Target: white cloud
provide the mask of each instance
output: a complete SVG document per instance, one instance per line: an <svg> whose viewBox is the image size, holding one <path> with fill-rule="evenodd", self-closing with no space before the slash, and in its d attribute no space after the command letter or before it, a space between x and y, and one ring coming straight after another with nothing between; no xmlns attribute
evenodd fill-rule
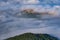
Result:
<svg viewBox="0 0 60 40"><path fill-rule="evenodd" d="M0 2L0 8L2 6L6 6L10 4L9 2Z"/></svg>
<svg viewBox="0 0 60 40"><path fill-rule="evenodd" d="M23 0L23 2L22 0L23 4L38 4L39 2L39 0Z"/></svg>
<svg viewBox="0 0 60 40"><path fill-rule="evenodd" d="M59 4L60 2L60 0L42 0L44 1L36 0L13 0L16 2L20 2L26 4L38 4L36 3L45 4L54 4L52 3L56 4Z"/></svg>
<svg viewBox="0 0 60 40"><path fill-rule="evenodd" d="M55 16L59 16L60 14L60 6L58 5L56 5L52 7L49 5L41 6L43 5L22 5L21 7L22 11L24 9L34 9L35 11L42 12L48 12L52 15Z"/></svg>
<svg viewBox="0 0 60 40"><path fill-rule="evenodd" d="M41 4L39 5L44 4L49 4L47 5L52 4L52 5L55 4L59 5L60 3L60 1L58 0L42 0L44 1L36 0L9 0L6 2L2 1L4 2L0 2L0 5L7 5L7 4L11 5L14 4L12 5L19 3L20 5L25 4Z"/></svg>

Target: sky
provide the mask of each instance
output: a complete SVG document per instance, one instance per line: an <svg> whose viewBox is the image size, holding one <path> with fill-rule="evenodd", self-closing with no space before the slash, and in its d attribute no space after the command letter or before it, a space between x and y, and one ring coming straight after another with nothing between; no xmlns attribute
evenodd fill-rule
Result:
<svg viewBox="0 0 60 40"><path fill-rule="evenodd" d="M60 38L60 18L57 18L60 17L60 0L0 0L0 40L2 40L9 37L8 37L15 36L15 35L18 35L22 33L25 33L25 32L32 32L32 33L47 33L47 34L50 34L57 37ZM24 9L33 9L39 12L48 12L54 14L52 16L54 16L54 18L52 18L51 16L42 16L43 19L45 19L45 20L39 20L39 19L35 19L35 18L18 18L18 17L14 16L17 13L18 15L20 15L20 11ZM45 19L45 17L47 17L48 19ZM9 16L7 17L7 16ZM49 18L51 18L49 19ZM58 17L57 17L58 16Z"/></svg>
<svg viewBox="0 0 60 40"><path fill-rule="evenodd" d="M0 10L4 10L9 9L15 10L20 9L20 10L26 8L24 9L29 8L33 8L38 11L38 10L42 12L47 11L51 12L50 11L53 13L55 13L55 15L59 15L60 15L59 13L60 11L60 1L58 0L0 0ZM56 13L57 13L58 14L56 14Z"/></svg>
<svg viewBox="0 0 60 40"><path fill-rule="evenodd" d="M60 1L58 0L0 0L0 7L1 9L5 8L5 9L13 7L18 8L19 7L20 9L20 6L29 5L37 5L46 6L50 7L48 6L52 7L51 6L55 7L55 6L59 8L60 6Z"/></svg>

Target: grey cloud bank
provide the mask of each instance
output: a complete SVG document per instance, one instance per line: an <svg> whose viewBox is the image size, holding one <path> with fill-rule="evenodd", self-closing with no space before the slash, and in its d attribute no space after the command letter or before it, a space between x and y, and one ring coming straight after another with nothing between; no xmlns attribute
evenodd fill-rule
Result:
<svg viewBox="0 0 60 40"><path fill-rule="evenodd" d="M6 21L8 22L1 24L0 25L0 38L1 40L6 38L10 37L24 33L28 32L37 33L46 33L57 37L60 38L60 31L59 33L60 27L60 23L59 21L60 19L58 18L51 19L53 18L49 19L50 18L44 19L40 19L40 20L36 18L22 18L10 17L11 19L9 20L14 20L9 22L8 18ZM4 20L4 22L5 22L5 21Z"/></svg>
<svg viewBox="0 0 60 40"><path fill-rule="evenodd" d="M57 37L60 38L60 4L59 6L60 2L59 0L45 0L43 1L39 0L41 1L37 0L2 0L4 1L0 0L0 40L4 40L3 39L17 35L28 32L37 33L46 33ZM46 11L53 13L55 13L51 16L46 16L46 15L39 18L40 19L36 18L24 18L24 17L22 14L23 17L18 17L17 18L16 14L19 15L20 13L20 16L22 16L21 15L20 11L24 9L30 9L28 8L33 9L39 12L48 12ZM58 4L53 6L53 7L49 4L53 4L51 5L56 4ZM53 16L54 14L54 18ZM28 17L28 16L27 15L27 17Z"/></svg>

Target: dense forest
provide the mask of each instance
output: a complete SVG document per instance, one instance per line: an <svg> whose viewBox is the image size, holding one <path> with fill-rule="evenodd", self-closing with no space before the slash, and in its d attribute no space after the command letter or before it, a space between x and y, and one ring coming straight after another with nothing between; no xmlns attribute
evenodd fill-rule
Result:
<svg viewBox="0 0 60 40"><path fill-rule="evenodd" d="M25 33L23 34L22 34L18 36L12 37L5 39L6 40L58 40L58 38L50 36L51 35L45 34L37 34L29 33Z"/></svg>

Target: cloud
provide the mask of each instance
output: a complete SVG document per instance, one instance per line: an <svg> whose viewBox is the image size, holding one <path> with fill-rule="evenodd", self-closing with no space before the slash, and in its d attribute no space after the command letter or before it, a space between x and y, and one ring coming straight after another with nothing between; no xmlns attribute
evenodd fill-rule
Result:
<svg viewBox="0 0 60 40"><path fill-rule="evenodd" d="M46 4L55 5L59 5L60 1L58 0L40 0L41 5L42 4Z"/></svg>
<svg viewBox="0 0 60 40"><path fill-rule="evenodd" d="M5 2L4 0L0 2L0 8L1 6L5 6L12 5L10 6L14 5L18 5L19 3L19 5L28 4L38 4L39 2L39 0L8 0Z"/></svg>
<svg viewBox="0 0 60 40"><path fill-rule="evenodd" d="M39 2L39 0L23 0L22 3L23 4L38 4Z"/></svg>
<svg viewBox="0 0 60 40"><path fill-rule="evenodd" d="M34 9L35 11L38 11L38 12L48 12L52 14L52 16L55 16L56 17L56 16L59 16L60 17L60 5L54 5L54 6L52 6L48 4L59 4L60 2L59 0L45 0L41 2L41 1L38 0L7 0L5 3L4 1L0 2L0 8L2 8L4 10L4 8L7 8L8 7L8 9L11 9L11 10L8 10L7 9L5 10L6 13L4 13L0 16L0 18L4 22L11 19L11 20L15 20L11 22L7 22L5 24L1 25L0 29L1 28L0 31L2 31L2 35L1 35L1 32L0 33L1 36L0 39L2 39L5 38L5 36L6 36L6 39L8 37L14 36L20 34L20 33L24 33L24 32L33 32L33 33L48 33L48 34L53 34L55 36L55 35L58 37L59 36L60 37L60 32L59 31L60 31L60 28L59 27L57 27L59 22L57 24L55 24L56 21L53 20L53 21L50 21L50 22L54 22L51 25L50 23L44 23L44 21L35 19L34 20L33 19L25 19L23 18L23 19L21 19L14 16L13 17L10 15L10 17L9 18L6 18L6 16L5 16L7 12L11 13L12 15L15 15L17 13L19 14L21 10L23 10L23 9ZM45 22L48 21L49 22L49 20L46 20ZM43 4L46 4L46 5L43 5ZM39 5L37 5L38 3ZM43 17L45 17L44 15ZM18 26L17 28L16 26ZM40 29L39 27L41 27ZM31 28L30 30L29 28ZM13 10L13 11L10 11ZM38 26L36 27L36 26ZM44 27L42 28L42 27ZM23 28L21 29L21 28ZM36 28L34 29L34 28ZM23 30L23 29L25 29ZM7 31L9 31L7 32ZM4 8L3 8L4 7ZM0 9L1 10L1 9ZM7 12L6 11L7 11ZM50 16L49 16L50 17ZM37 21L36 21L37 20ZM58 21L58 20L57 20ZM49 24L50 24L50 25ZM55 24L55 25L54 24ZM47 27L48 26L48 27ZM8 34L8 35L7 34ZM14 35L13 34L14 34ZM7 36L6 35L7 35Z"/></svg>
<svg viewBox="0 0 60 40"><path fill-rule="evenodd" d="M57 8L57 6L59 6L59 3L60 3L59 0L56 0L54 1L54 0L43 0L42 2L41 0L6 0L6 2L4 0L0 2L0 11L1 9L10 9L11 8L11 9L15 9L16 10L16 9L21 9L22 8L23 9L23 8L33 8L33 9L39 9L37 11L41 10L40 11L49 11L50 10L51 11L51 10L54 10L53 12L57 11L58 8ZM53 4L58 4L58 5L56 5L56 7L55 6L51 7L51 5L53 5ZM43 4L46 4L45 6ZM36 5L39 4L39 5ZM55 7L53 8L53 7ZM51 4L51 5L50 4ZM59 10L58 11L59 11Z"/></svg>
<svg viewBox="0 0 60 40"><path fill-rule="evenodd" d="M5 6L9 5L9 2L0 2L0 8L1 6Z"/></svg>
<svg viewBox="0 0 60 40"><path fill-rule="evenodd" d="M28 9L33 9L38 12L47 12L53 16L59 16L60 14L60 6L58 5L53 6L53 7L49 5L44 5L46 6L40 5L22 5L21 8L21 10Z"/></svg>
<svg viewBox="0 0 60 40"><path fill-rule="evenodd" d="M60 1L58 0L42 0L44 1L38 0L8 0L4 1L4 0L0 2L1 5L0 6L2 5L6 6L5 5L7 6L7 4L10 5L18 5L29 4L36 4L45 5L49 4L47 5L55 5L55 4L59 5L60 3Z"/></svg>

